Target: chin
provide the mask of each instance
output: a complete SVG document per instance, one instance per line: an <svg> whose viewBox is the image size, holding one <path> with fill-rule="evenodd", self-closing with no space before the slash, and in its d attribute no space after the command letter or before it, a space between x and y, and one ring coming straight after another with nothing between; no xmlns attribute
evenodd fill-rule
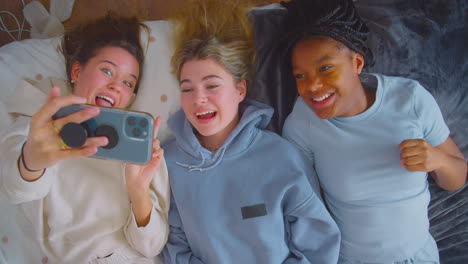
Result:
<svg viewBox="0 0 468 264"><path fill-rule="evenodd" d="M321 119L330 119L336 117L336 114L334 112L328 111L318 111L314 110L314 112L317 116L318 117Z"/></svg>

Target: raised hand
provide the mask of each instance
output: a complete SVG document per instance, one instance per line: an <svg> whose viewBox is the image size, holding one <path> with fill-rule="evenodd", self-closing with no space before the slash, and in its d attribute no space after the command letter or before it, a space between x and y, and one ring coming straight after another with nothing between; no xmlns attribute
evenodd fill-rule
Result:
<svg viewBox="0 0 468 264"><path fill-rule="evenodd" d="M152 207L149 191L151 182L154 176L156 171L160 166L163 158L164 150L160 147L160 143L157 137L158 132L161 120L158 116L155 120L154 125L153 152L151 161L145 165L140 165L127 163L125 167L126 182L127 190L132 207L138 226L144 226L148 223Z"/></svg>
<svg viewBox="0 0 468 264"><path fill-rule="evenodd" d="M437 146L432 146L426 141L422 139L412 139L402 141L399 146L401 162L401 165L410 171L423 171L428 172L433 171L435 172L431 175L439 186L447 190L456 190L460 188L464 185L466 180L467 166L466 162L462 153L450 137L448 137L444 142Z"/></svg>
<svg viewBox="0 0 468 264"><path fill-rule="evenodd" d="M60 96L60 87L53 87L45 103L38 112L34 114L31 120L28 138L23 148L22 158L20 168L21 176L26 180L30 181L39 178L42 174L43 170L54 165L63 159L80 157L94 155L97 151L97 147L106 145L108 141L106 137L96 137L87 139L83 147L74 149L68 148L63 142L59 134L61 128L66 124L70 122L74 122L81 123L99 114L99 109L94 107L75 113L63 118L53 120L52 117L60 108L73 104L81 104L86 103L86 99L75 95ZM41 173L35 173L31 171L37 171Z"/></svg>
<svg viewBox="0 0 468 264"><path fill-rule="evenodd" d="M441 166L440 162L442 158L443 153L439 150L429 144L426 140L422 139L409 139L401 142L399 146L400 153L401 165L405 167L409 171L420 171L429 172L437 169Z"/></svg>

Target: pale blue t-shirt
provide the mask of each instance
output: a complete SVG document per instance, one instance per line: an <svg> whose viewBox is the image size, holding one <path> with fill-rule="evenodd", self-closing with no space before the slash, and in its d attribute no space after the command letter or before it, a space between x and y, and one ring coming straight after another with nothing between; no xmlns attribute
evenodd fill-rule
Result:
<svg viewBox="0 0 468 264"><path fill-rule="evenodd" d="M310 158L314 160L317 173L329 208L342 233L340 256L346 259L367 262L382 262L403 260L411 257L424 246L430 237L427 209L430 199L426 172L410 172L400 165L400 154L398 146L403 140L421 138L427 140L433 147L443 143L450 134L435 99L416 81L404 78L384 76L377 74L361 74L364 86L377 89L375 102L369 109L359 115L343 118L319 119L300 97L284 125L283 136L295 144Z"/></svg>

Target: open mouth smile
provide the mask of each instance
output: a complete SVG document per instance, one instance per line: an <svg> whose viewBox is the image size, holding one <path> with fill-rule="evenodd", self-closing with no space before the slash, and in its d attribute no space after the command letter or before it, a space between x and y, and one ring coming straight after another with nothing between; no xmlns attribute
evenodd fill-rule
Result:
<svg viewBox="0 0 468 264"><path fill-rule="evenodd" d="M206 111L204 112L196 113L197 118L200 119L204 120L212 118L216 116L217 112L215 111Z"/></svg>
<svg viewBox="0 0 468 264"><path fill-rule="evenodd" d="M115 103L114 99L111 98L107 96L99 95L97 97L96 95L95 101L96 105L101 106L109 107L113 107Z"/></svg>

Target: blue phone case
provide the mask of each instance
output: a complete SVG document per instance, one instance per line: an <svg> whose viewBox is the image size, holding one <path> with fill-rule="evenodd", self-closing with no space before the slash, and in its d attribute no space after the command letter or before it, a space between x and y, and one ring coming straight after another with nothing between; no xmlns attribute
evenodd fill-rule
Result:
<svg viewBox="0 0 468 264"><path fill-rule="evenodd" d="M96 106L100 108L100 114L80 124L85 130L88 137L98 136L103 135L101 131L112 130L113 136L108 146L98 148L98 152L91 157L94 157L117 160L138 164L146 164L151 160L154 128L154 119L150 113L143 112L132 111ZM62 108L54 115L53 119L57 119L87 108L92 105L71 105Z"/></svg>

